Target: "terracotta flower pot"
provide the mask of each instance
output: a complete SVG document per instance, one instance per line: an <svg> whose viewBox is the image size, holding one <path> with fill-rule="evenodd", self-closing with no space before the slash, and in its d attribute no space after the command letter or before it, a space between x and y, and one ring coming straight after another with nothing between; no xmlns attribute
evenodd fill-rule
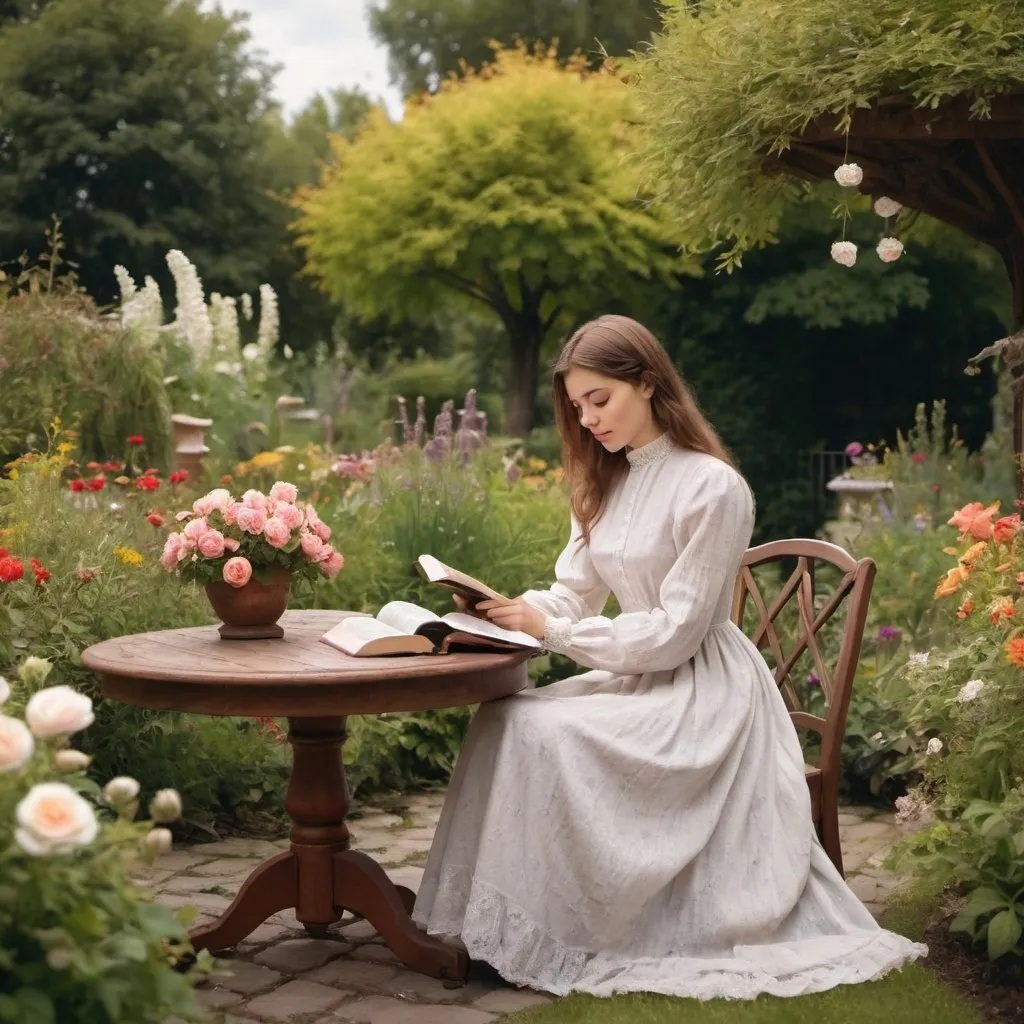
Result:
<svg viewBox="0 0 1024 1024"><path fill-rule="evenodd" d="M270 582L264 585L254 578L241 587L234 587L224 582L206 583L205 589L214 611L221 619L223 624L218 628L222 639L252 639L283 638L284 631L277 621L287 608L291 577L287 569L275 566L270 572Z"/></svg>

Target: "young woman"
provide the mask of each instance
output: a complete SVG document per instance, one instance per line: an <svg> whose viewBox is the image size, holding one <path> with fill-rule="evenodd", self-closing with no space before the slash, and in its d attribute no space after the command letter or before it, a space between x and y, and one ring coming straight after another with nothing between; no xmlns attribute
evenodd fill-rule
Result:
<svg viewBox="0 0 1024 1024"><path fill-rule="evenodd" d="M554 402L572 494L572 537L557 562L553 587L476 607L500 625L525 630L592 671L479 708L454 773L413 915L429 933L462 941L473 959L487 962L510 982L554 993L644 991L699 998L798 995L876 978L928 950L881 928L841 879L814 835L799 740L771 674L759 652L729 619L734 582L751 535L754 511L751 493L661 346L646 328L628 318L607 315L580 328L566 345L554 369ZM600 614L611 590L622 610L614 619Z"/></svg>

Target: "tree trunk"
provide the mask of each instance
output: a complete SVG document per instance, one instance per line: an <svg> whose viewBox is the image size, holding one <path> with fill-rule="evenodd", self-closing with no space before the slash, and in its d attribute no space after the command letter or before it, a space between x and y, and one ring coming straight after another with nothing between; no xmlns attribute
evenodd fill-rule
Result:
<svg viewBox="0 0 1024 1024"><path fill-rule="evenodd" d="M545 329L538 310L529 310L505 321L509 346L509 376L506 390L505 413L505 433L513 437L525 438L532 427L539 372L539 357Z"/></svg>

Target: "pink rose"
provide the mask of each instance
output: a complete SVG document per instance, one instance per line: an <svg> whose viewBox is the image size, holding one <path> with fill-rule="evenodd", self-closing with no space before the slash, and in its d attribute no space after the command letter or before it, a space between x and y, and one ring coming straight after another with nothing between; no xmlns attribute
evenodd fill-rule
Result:
<svg viewBox="0 0 1024 1024"><path fill-rule="evenodd" d="M197 542L198 551L205 557L210 558L219 558L224 554L225 548L225 538L220 532L214 529L210 529L199 538Z"/></svg>
<svg viewBox="0 0 1024 1024"><path fill-rule="evenodd" d="M250 580L253 572L251 563L244 557L236 556L229 559L223 567L223 578L225 582L234 587L239 588L245 586Z"/></svg>
<svg viewBox="0 0 1024 1024"><path fill-rule="evenodd" d="M332 533L331 528L321 520L318 520L314 527L314 529L319 538L325 543L330 540Z"/></svg>
<svg viewBox="0 0 1024 1024"><path fill-rule="evenodd" d="M331 549L330 557L320 563L320 568L328 578L334 578L344 566L344 560L341 554Z"/></svg>
<svg viewBox="0 0 1024 1024"><path fill-rule="evenodd" d="M251 508L257 508L265 511L267 506L267 497L261 492L254 489L250 489L245 491L242 497L242 504Z"/></svg>
<svg viewBox="0 0 1024 1024"><path fill-rule="evenodd" d="M269 496L273 501L294 504L297 499L298 492L296 486L289 483L278 481L270 489Z"/></svg>
<svg viewBox="0 0 1024 1024"><path fill-rule="evenodd" d="M310 503L305 506L305 520L307 525L310 529L314 529L316 524L320 522L319 517L315 509Z"/></svg>
<svg viewBox="0 0 1024 1024"><path fill-rule="evenodd" d="M274 515L285 523L290 530L295 529L301 526L303 522L303 515L302 510L293 504L286 503L282 501L278 501L275 506Z"/></svg>
<svg viewBox="0 0 1024 1024"><path fill-rule="evenodd" d="M231 502L224 511L224 518L227 525L234 525L236 521L238 512L245 507L241 502Z"/></svg>
<svg viewBox="0 0 1024 1024"><path fill-rule="evenodd" d="M174 571L179 560L179 555L183 541L183 537L177 533L172 533L167 538L160 559L160 564L166 571L170 572Z"/></svg>
<svg viewBox="0 0 1024 1024"><path fill-rule="evenodd" d="M309 561L319 562L321 560L325 545L316 534L304 531L301 535L300 544L303 554Z"/></svg>
<svg viewBox="0 0 1024 1024"><path fill-rule="evenodd" d="M193 512L186 510L177 512L174 517L177 522L187 519L191 518L193 516Z"/></svg>
<svg viewBox="0 0 1024 1024"><path fill-rule="evenodd" d="M244 506L237 511L236 523L239 528L248 533L255 535L262 534L267 521L265 509L248 506Z"/></svg>
<svg viewBox="0 0 1024 1024"><path fill-rule="evenodd" d="M266 540L273 548L281 548L287 544L291 538L291 530L278 516L273 516L266 521L263 533Z"/></svg>
<svg viewBox="0 0 1024 1024"><path fill-rule="evenodd" d="M194 543L198 543L199 539L210 529L204 516L188 521L182 532L185 538Z"/></svg>
<svg viewBox="0 0 1024 1024"><path fill-rule="evenodd" d="M193 505L193 512L200 516L206 516L215 511L225 512L231 502L230 492L223 488L217 488L195 501Z"/></svg>
<svg viewBox="0 0 1024 1024"><path fill-rule="evenodd" d="M225 550L232 552L237 551L240 545L238 540L228 537L224 537L224 544Z"/></svg>

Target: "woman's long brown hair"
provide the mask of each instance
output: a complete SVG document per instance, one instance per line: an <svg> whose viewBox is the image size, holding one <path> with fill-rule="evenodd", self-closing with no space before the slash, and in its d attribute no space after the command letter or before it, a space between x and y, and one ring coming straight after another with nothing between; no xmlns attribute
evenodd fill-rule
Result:
<svg viewBox="0 0 1024 1024"><path fill-rule="evenodd" d="M591 529L602 514L611 486L629 469L625 451L608 452L582 424L565 388L565 375L575 367L634 384L652 386L651 407L655 422L680 448L707 453L733 466L732 458L701 411L692 392L654 335L636 320L620 315L605 315L580 327L564 346L553 370L553 398L556 424L562 440L563 465L572 488L571 508L581 527L583 542L589 543Z"/></svg>

